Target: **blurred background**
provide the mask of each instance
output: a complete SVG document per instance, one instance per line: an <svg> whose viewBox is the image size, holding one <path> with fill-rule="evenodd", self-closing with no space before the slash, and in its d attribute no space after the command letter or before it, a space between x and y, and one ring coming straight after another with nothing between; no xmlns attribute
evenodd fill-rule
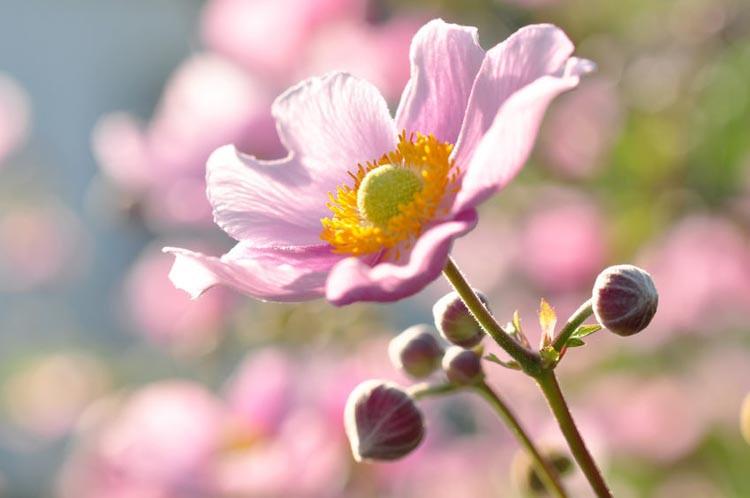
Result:
<svg viewBox="0 0 750 498"><path fill-rule="evenodd" d="M525 23L558 23L576 43L578 55L595 60L600 69L576 90L559 98L549 111L533 158L517 181L482 208L480 227L457 243L453 253L473 284L490 296L496 315L506 321L516 308L532 331L540 296L552 302L562 319L586 298L597 272L609 264L632 261L652 272L660 292L660 310L648 330L627 340L602 332L565 358L560 375L582 429L619 497L750 497L750 448L739 435L739 409L750 384L750 9L746 0L684 0L605 2L578 0L206 0L2 0L0 20L0 496L83 498L417 498L522 496L524 479L510 472L516 446L487 408L468 396L425 402L428 439L414 454L396 464L354 465L343 433L340 416L348 391L362 379L376 377L406 381L387 364L387 339L411 324L431 321L431 304L448 289L441 281L398 305L356 305L337 310L322 301L298 305L260 304L218 288L192 303L166 280L171 259L159 252L164 244L222 253L232 243L211 221L203 180L205 158L215 147L231 142L261 158L283 155L268 109L274 97L302 77L342 68L375 82L394 108L408 75L408 46L414 31L432 17L478 26L482 45L488 49ZM558 447L561 440L530 380L489 364L488 375L544 446ZM574 496L589 496L580 476L569 477Z"/></svg>

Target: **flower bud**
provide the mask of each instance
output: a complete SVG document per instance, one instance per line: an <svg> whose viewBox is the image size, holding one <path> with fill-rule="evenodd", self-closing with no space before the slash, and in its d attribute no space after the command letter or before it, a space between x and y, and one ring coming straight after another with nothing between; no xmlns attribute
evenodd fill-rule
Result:
<svg viewBox="0 0 750 498"><path fill-rule="evenodd" d="M442 360L442 367L450 381L457 385L473 385L483 380L484 374L479 355L473 350L466 349L456 346L448 348Z"/></svg>
<svg viewBox="0 0 750 498"><path fill-rule="evenodd" d="M750 444L750 393L745 398L742 406L741 413L741 431L744 437L748 444Z"/></svg>
<svg viewBox="0 0 750 498"><path fill-rule="evenodd" d="M438 342L432 328L428 325L415 325L405 330L390 341L388 349L389 356L394 367L403 371L415 378L423 378L428 376L438 368L443 354L443 349Z"/></svg>
<svg viewBox="0 0 750 498"><path fill-rule="evenodd" d="M592 294L592 301L594 313L600 324L616 334L623 336L633 335L647 327L656 312L658 301L658 294L651 277L647 272L633 265L616 265L608 268L601 272L595 282Z"/></svg>
<svg viewBox="0 0 750 498"><path fill-rule="evenodd" d="M346 433L350 443L354 459L359 462L365 460L395 460L407 455L421 443L425 432L423 416L410 395L395 384L379 380L369 380L358 385L350 394L345 407L344 422Z"/></svg>
<svg viewBox="0 0 750 498"><path fill-rule="evenodd" d="M466 348L474 347L480 343L485 334L481 327L456 292L450 292L438 300L433 307L433 314L436 325L442 337L452 344ZM487 306L489 302L481 292L476 292L481 301Z"/></svg>
<svg viewBox="0 0 750 498"><path fill-rule="evenodd" d="M521 451L516 453L511 466L511 472L512 480L524 495L535 496L548 496L547 490L534 465L534 463L526 452ZM569 457L563 453L557 450L547 450L542 452L543 455L560 476L567 474L573 469L573 463Z"/></svg>

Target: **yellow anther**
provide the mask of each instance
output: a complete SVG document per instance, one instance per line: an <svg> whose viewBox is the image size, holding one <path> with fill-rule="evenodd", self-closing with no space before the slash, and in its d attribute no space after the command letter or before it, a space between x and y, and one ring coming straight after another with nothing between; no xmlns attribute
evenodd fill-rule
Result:
<svg viewBox="0 0 750 498"><path fill-rule="evenodd" d="M436 137L417 134L407 136L404 131L395 150L385 154L378 160L358 165L357 170L348 174L354 181L353 186L341 185L335 193L330 193L328 205L333 216L321 220L323 227L320 238L330 244L337 253L359 255L388 251L398 254L402 246L407 247L421 234L423 227L437 216L446 196L455 194L454 185L459 173L450 156L453 145L437 141Z"/></svg>

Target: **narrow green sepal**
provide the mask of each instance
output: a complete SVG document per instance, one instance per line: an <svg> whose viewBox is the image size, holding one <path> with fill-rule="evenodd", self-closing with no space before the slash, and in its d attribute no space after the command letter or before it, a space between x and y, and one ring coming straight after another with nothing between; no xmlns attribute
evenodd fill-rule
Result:
<svg viewBox="0 0 750 498"><path fill-rule="evenodd" d="M517 370L521 370L521 366L517 361L513 360L504 361L497 357L493 352L489 354L484 356L483 358L488 361L495 363L509 369Z"/></svg>

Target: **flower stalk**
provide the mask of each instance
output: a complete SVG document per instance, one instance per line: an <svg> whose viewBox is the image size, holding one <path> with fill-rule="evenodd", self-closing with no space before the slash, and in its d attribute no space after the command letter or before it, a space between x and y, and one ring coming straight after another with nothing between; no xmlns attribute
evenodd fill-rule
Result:
<svg viewBox="0 0 750 498"><path fill-rule="evenodd" d="M546 399L575 458L596 494L597 498L613 498L598 468L586 446L576 426L554 373L555 362L546 366L538 353L529 350L514 340L497 322L480 300L453 260L449 258L443 273L488 335L515 360L520 364L523 371L535 379ZM563 349L571 335L593 312L590 299L576 311L553 341L553 346L558 353Z"/></svg>
<svg viewBox="0 0 750 498"><path fill-rule="evenodd" d="M551 346L559 353L562 352L571 336L581 324L582 325L593 313L592 299L589 299L580 306L571 316L565 325L556 336Z"/></svg>
<svg viewBox="0 0 750 498"><path fill-rule="evenodd" d="M596 494L597 498L612 498L612 494L604 480L592 456L587 448L571 414L553 370L547 370L540 376L536 378L537 383L545 396L549 405L568 444L573 455Z"/></svg>
<svg viewBox="0 0 750 498"><path fill-rule="evenodd" d="M537 474L551 494L557 498L568 498L568 495L562 485L559 475L547 458L543 456L521 424L518 418L500 396L485 382L481 381L470 387L456 385L452 383L436 384L430 384L426 383L418 384L409 389L409 394L416 400L449 394L462 389L472 389L488 403L506 425L522 447L531 458Z"/></svg>

